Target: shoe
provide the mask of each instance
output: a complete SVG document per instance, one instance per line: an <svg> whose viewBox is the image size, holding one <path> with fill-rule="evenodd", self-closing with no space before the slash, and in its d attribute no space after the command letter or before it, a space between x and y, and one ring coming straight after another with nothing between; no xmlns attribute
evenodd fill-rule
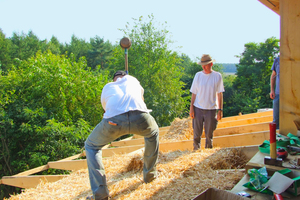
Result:
<svg viewBox="0 0 300 200"><path fill-rule="evenodd" d="M109 195L109 191L106 185L101 185L95 192L94 194L95 200L108 200Z"/></svg>
<svg viewBox="0 0 300 200"><path fill-rule="evenodd" d="M95 200L94 196L92 195L93 196L86 197L86 200ZM107 197L106 197L98 200L108 200L109 199L108 195Z"/></svg>
<svg viewBox="0 0 300 200"><path fill-rule="evenodd" d="M104 186L103 185L99 186L99 187L94 194L94 195L87 197L86 200L108 200L109 198L109 192L107 186Z"/></svg>

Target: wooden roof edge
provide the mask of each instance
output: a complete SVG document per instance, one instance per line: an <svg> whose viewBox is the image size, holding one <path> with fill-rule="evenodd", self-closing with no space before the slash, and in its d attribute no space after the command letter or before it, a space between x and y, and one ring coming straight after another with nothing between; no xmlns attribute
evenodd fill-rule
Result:
<svg viewBox="0 0 300 200"><path fill-rule="evenodd" d="M280 16L280 11L279 4L280 6L279 0L257 0L259 1L264 5Z"/></svg>

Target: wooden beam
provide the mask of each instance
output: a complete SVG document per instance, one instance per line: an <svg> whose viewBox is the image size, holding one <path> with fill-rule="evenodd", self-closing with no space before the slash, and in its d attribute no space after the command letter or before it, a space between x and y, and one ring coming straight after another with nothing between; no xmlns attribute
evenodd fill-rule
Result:
<svg viewBox="0 0 300 200"><path fill-rule="evenodd" d="M44 165L30 170L25 171L15 175L13 176L27 176L33 174L49 169L49 166L48 165Z"/></svg>
<svg viewBox="0 0 300 200"><path fill-rule="evenodd" d="M231 135L224 136L214 137L213 142L213 146L216 147L236 147L245 146L260 145L262 144L264 140L268 140L270 138L269 135L269 131L264 131L260 132L256 132L243 134ZM177 142L161 143L160 146L160 151L165 152L169 151L182 150L193 150L193 140L188 140L184 141ZM201 149L204 149L205 145L205 138L201 138Z"/></svg>
<svg viewBox="0 0 300 200"><path fill-rule="evenodd" d="M138 138L140 139L135 139L123 141L124 140L113 142L110 144L114 147L126 146L130 146L144 144L144 138Z"/></svg>
<svg viewBox="0 0 300 200"><path fill-rule="evenodd" d="M213 140L213 146L216 147L222 147L220 148L227 147L237 147L242 146L261 145L265 140L269 140L270 138L270 132L268 131L260 131L262 132L257 132L249 133L239 134L228 136L224 136L214 137ZM205 146L205 138L201 139L201 145L203 149Z"/></svg>
<svg viewBox="0 0 300 200"><path fill-rule="evenodd" d="M269 130L269 123L271 122L267 122L263 123L253 124L240 126L224 128L216 129L213 134L215 138L217 136L222 136L238 134L248 133L255 132L264 131ZM205 134L202 134L202 137L205 137Z"/></svg>
<svg viewBox="0 0 300 200"><path fill-rule="evenodd" d="M34 175L32 176L6 176L2 177L1 182L3 184L21 188L31 188L35 187L43 180L49 182L54 182L59 180L63 178L69 176L67 175L42 175L40 176Z"/></svg>
<svg viewBox="0 0 300 200"><path fill-rule="evenodd" d="M120 147L114 148L102 149L102 156L104 157L108 157L112 156L116 154L120 154L129 153L133 151L137 150L144 147L144 145L133 145L135 146L130 146Z"/></svg>
<svg viewBox="0 0 300 200"><path fill-rule="evenodd" d="M270 111L260 112L248 114L241 115L228 117L225 117L220 120L219 123L231 121L246 119L250 119L260 117L269 116L273 116L273 112L272 110Z"/></svg>
<svg viewBox="0 0 300 200"><path fill-rule="evenodd" d="M49 168L65 170L78 170L87 168L87 164L86 159L82 159L80 160L67 160L63 161L49 162L48 163Z"/></svg>
<svg viewBox="0 0 300 200"><path fill-rule="evenodd" d="M243 119L237 120L225 122L219 122L217 126L218 130L220 128L224 128L237 126L246 125L254 124L258 123L269 122L269 123L273 121L273 117L272 115L268 115L270 116L256 117L257 118Z"/></svg>
<svg viewBox="0 0 300 200"><path fill-rule="evenodd" d="M279 15L280 15L279 0L259 0L259 1L274 12Z"/></svg>
<svg viewBox="0 0 300 200"><path fill-rule="evenodd" d="M219 128L219 124L218 127L214 132L214 136L221 136L238 134L251 132L255 132L264 131L269 129L269 124L273 117L271 116L267 116L265 117L258 118L254 119L251 119L239 120L231 122L224 122L221 126L228 126L236 124L242 124L254 122L268 121L270 122L252 124L239 126L223 128ZM114 146L120 147L121 146L126 146L139 145L144 144L144 140L145 139L141 138L140 139L136 139L123 141L112 142L111 145ZM203 133L201 138L205 138L205 133Z"/></svg>
<svg viewBox="0 0 300 200"><path fill-rule="evenodd" d="M297 131L296 125L294 124L294 120L300 120L300 47L300 18L299 14L300 6L300 0L280 0L281 31L280 34L281 35L280 42L280 117L279 115L280 121L280 133L286 135L289 133L296 135Z"/></svg>

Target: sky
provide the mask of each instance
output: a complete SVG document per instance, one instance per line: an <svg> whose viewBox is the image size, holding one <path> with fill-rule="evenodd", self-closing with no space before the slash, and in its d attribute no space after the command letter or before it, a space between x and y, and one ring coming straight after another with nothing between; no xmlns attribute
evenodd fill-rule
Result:
<svg viewBox="0 0 300 200"><path fill-rule="evenodd" d="M274 12L265 6L257 0L154 0L149 1L139 0L51 0L0 0L0 28L7 38L11 38L14 32L19 34L23 33L27 34L30 30L41 40L47 39L49 41L53 35L62 43L70 43L72 35L89 42L91 38L98 36L107 40L114 44L119 42L124 35L119 29L124 29L127 23L134 25L133 18L138 19L141 15L145 19L152 13L157 24L167 22L166 29L171 32L169 38L174 41L171 50L188 55L194 62L204 54L210 54L217 63L238 63L240 59L235 56L243 53L245 44L251 42L260 43L271 37L280 38L280 17Z"/></svg>

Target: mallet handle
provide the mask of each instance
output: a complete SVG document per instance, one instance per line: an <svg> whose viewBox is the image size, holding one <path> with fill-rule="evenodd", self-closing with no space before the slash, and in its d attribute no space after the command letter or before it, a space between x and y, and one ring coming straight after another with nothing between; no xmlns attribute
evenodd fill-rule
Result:
<svg viewBox="0 0 300 200"><path fill-rule="evenodd" d="M125 50L125 71L128 75L128 51L126 47Z"/></svg>

